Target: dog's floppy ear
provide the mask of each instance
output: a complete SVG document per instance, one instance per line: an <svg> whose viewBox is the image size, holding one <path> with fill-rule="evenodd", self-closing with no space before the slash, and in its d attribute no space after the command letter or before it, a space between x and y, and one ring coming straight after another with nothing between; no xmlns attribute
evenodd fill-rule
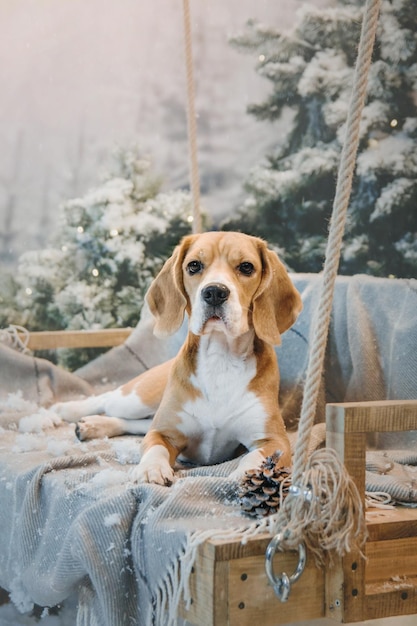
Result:
<svg viewBox="0 0 417 626"><path fill-rule="evenodd" d="M300 296L290 279L285 267L274 252L268 249L263 241L259 239L259 246L263 267L263 274L262 279L253 301L253 313L252 318L255 331L258 336L269 344L276 345L281 344L281 334L290 328L295 321L303 306Z"/></svg>
<svg viewBox="0 0 417 626"><path fill-rule="evenodd" d="M183 282L182 273L182 264L187 247L186 245L185 238L175 249L172 255L165 263L161 270L152 283L146 295L146 299L151 312L156 320L154 330L154 334L160 338L164 338L176 332L180 327L183 321L187 303Z"/></svg>

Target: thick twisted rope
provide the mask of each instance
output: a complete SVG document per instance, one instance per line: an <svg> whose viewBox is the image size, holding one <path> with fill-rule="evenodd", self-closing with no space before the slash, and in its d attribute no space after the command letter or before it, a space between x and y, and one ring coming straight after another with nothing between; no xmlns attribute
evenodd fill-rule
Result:
<svg viewBox="0 0 417 626"><path fill-rule="evenodd" d="M362 25L361 34L346 125L346 136L341 156L323 272L321 293L313 325L314 330L306 376L306 380L294 458L292 478L293 494L288 497L279 511L270 521L270 530L282 533L290 547L304 541L319 562L324 562L324 555L331 558L329 551L333 550L342 555L351 549L362 545L365 533L365 529L359 492L335 453L330 449L318 450L309 456L309 444L313 428L322 375L333 300L334 289L340 258L340 254L358 147L361 115L365 102L368 76L377 28L380 0L367 0Z"/></svg>
<svg viewBox="0 0 417 626"><path fill-rule="evenodd" d="M0 329L0 342L24 354L29 354L30 352L28 346L30 335L29 331L25 328L21 326L17 325L10 325L6 328Z"/></svg>
<svg viewBox="0 0 417 626"><path fill-rule="evenodd" d="M195 96L193 70L192 39L189 0L183 0L184 35L185 45L186 78L187 88L187 113L188 135L190 170L190 181L193 211L193 233L199 233L202 229L202 224L200 206L200 186L197 153L197 130L195 106Z"/></svg>
<svg viewBox="0 0 417 626"><path fill-rule="evenodd" d="M368 0L365 9L351 96L346 125L346 135L344 145L342 150L326 252L326 256L323 271L322 289L315 319L315 329L310 350L304 394L299 425L299 432L294 457L293 482L297 484L306 467L308 459L308 445L313 425L324 364L324 359L331 314L335 281L337 276L341 249L358 147L361 116L365 102L368 76L378 21L378 17L381 0Z"/></svg>

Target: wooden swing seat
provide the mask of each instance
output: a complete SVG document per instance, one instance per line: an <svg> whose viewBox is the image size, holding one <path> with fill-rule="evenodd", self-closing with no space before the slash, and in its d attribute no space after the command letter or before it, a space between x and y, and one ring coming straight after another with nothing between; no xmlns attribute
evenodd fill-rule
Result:
<svg viewBox="0 0 417 626"><path fill-rule="evenodd" d="M368 509L365 515L368 537L365 549L366 560L358 552L352 552L325 571L317 568L312 558L307 557L307 564L301 579L293 586L288 602L282 603L277 599L265 573L265 551L271 537L266 535L249 541L242 545L240 541L207 541L201 547L191 580L192 595L196 598L189 611L183 612L185 618L198 626L250 626L258 620L261 613L263 626L274 626L305 620L329 618L346 623L417 613L417 508L396 507L392 509ZM337 450L364 498L366 433L417 430L417 401L383 402L332 404L327 406L327 445ZM299 555L295 553L278 553L275 558L275 572L294 572Z"/></svg>
<svg viewBox="0 0 417 626"><path fill-rule="evenodd" d="M187 621L200 626L250 626L258 621L261 614L263 626L273 626L306 620L329 618L346 623L395 616L417 614L417 508L397 507L392 509L370 508L365 513L368 536L365 548L365 560L359 552L351 552L345 558L340 558L327 570L317 568L312 558L307 555L307 563L303 575L293 587L286 603L280 603L268 581L265 570L265 552L271 537L263 534L242 544L239 539L223 541L209 539L200 546L190 581L192 600L190 609L181 608L181 614ZM365 494L365 459L367 435L374 432L382 433L412 431L417 430L417 400L327 404L326 414L327 445L336 451L354 480L363 499ZM104 331L67 331L30 333L28 347L36 350L63 347L93 347L114 346L123 342L131 331L127 329ZM274 571L290 573L295 569L298 558L296 553L286 552L275 555Z"/></svg>

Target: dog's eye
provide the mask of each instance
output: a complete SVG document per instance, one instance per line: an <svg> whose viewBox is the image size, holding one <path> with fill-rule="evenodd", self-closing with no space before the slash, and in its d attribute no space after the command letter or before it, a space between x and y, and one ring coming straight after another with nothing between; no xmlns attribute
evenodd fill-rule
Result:
<svg viewBox="0 0 417 626"><path fill-rule="evenodd" d="M196 274L202 271L203 267L203 264L199 261L195 260L190 262L187 266L187 270L190 275Z"/></svg>
<svg viewBox="0 0 417 626"><path fill-rule="evenodd" d="M254 271L254 267L252 263L248 262L243 262L238 266L238 270L243 274L247 276L250 276Z"/></svg>

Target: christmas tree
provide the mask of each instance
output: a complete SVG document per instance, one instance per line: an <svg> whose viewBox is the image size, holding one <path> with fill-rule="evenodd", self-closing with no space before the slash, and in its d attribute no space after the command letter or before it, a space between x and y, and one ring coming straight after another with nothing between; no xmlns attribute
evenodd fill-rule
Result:
<svg viewBox="0 0 417 626"><path fill-rule="evenodd" d="M115 167L97 188L91 190L82 197L68 201L62 207L61 223L53 242L47 249L26 252L20 257L17 274L14 278L14 302L4 302L1 325L20 324L31 330L77 329L92 329L133 326L138 322L145 294L151 281L182 236L191 231L191 203L189 194L183 191L161 192L161 180L152 172L149 160L141 158L136 151L120 150L115 157ZM85 351L80 362L79 351L61 351L61 362L72 368L92 358L92 351Z"/></svg>
<svg viewBox="0 0 417 626"><path fill-rule="evenodd" d="M251 173L246 185L248 196L238 215L224 224L226 229L239 229L261 236L278 245L286 262L295 271L321 271L327 236L327 226L333 203L338 164L343 141L363 9L356 3L339 1L339 7L324 9L305 7L298 12L296 24L291 32L283 33L250 21L244 34L235 38L233 43L241 49L257 54L257 72L272 82L272 93L265 102L251 106L249 111L259 119L273 123L284 116L288 130L273 153ZM375 275L415 276L417 267L417 16L414 0L384 0L382 4L377 37L369 79L367 100L362 119L359 150L340 269L342 274L367 273Z"/></svg>

